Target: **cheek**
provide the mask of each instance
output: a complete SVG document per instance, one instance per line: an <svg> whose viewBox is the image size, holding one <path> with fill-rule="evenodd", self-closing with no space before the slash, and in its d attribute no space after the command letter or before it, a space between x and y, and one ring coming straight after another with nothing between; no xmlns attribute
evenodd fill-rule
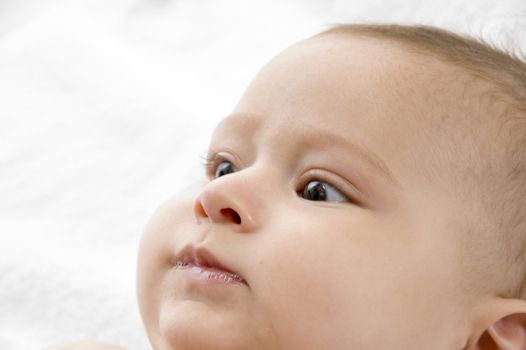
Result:
<svg viewBox="0 0 526 350"><path fill-rule="evenodd" d="M363 349L385 348L402 349L407 343L407 337L412 336L416 344L423 344L420 338L410 334L423 330L423 323L434 324L430 316L437 311L434 305L439 302L439 296L443 291L437 282L433 264L429 260L433 255L417 245L409 229L398 221L381 221L357 214L352 220L333 220L327 218L281 225L261 234L261 242L255 242L259 252L254 257L254 275L259 277L252 284L260 310L264 310L264 318L275 327L276 338L288 341L285 347L292 349L340 348ZM283 232L283 227L287 227L287 232ZM436 300L430 304L430 298Z"/></svg>
<svg viewBox="0 0 526 350"><path fill-rule="evenodd" d="M299 348L359 348L368 336L374 328L374 305L380 301L374 299L370 289L372 281L379 277L369 260L376 258L366 250L351 246L350 241L343 236L344 232L329 232L326 225L312 225L300 227L296 224L296 228L284 234L276 234L271 237L266 237L267 241L259 245L259 252L255 260L258 279L254 282L253 289L269 323L273 325L278 339L288 339L286 346L292 349Z"/></svg>
<svg viewBox="0 0 526 350"><path fill-rule="evenodd" d="M181 201L171 201L164 204L156 211L147 224L140 242L137 263L137 273L136 277L137 299L142 319L147 329L153 328L157 327L160 309L160 304L162 301L162 285L166 277L167 271L172 268L171 257L175 249L174 244L176 235L182 238L182 232L186 232L183 218L188 215L188 204Z"/></svg>
<svg viewBox="0 0 526 350"><path fill-rule="evenodd" d="M137 274L136 278L137 296L139 307L143 321L146 327L155 323L158 316L159 304L159 291L155 287L162 278L163 272L166 268L160 243L163 240L156 239L162 231L160 231L160 224L158 217L153 217L148 225L141 239L138 256L137 265Z"/></svg>

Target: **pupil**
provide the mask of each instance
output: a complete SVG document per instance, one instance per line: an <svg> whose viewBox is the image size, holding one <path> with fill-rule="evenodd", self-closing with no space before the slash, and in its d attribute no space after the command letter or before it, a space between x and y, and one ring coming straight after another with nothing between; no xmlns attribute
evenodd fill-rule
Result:
<svg viewBox="0 0 526 350"><path fill-rule="evenodd" d="M218 177L234 172L233 165L228 162L222 162L217 168L215 176Z"/></svg>
<svg viewBox="0 0 526 350"><path fill-rule="evenodd" d="M308 197L312 200L316 200L317 201L326 199L326 195L325 188L321 182L319 181L311 181L307 186L304 191L304 196Z"/></svg>

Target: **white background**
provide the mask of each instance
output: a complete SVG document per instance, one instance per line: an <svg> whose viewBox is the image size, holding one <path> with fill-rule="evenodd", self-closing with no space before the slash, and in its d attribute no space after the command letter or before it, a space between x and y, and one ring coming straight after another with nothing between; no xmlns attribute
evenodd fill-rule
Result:
<svg viewBox="0 0 526 350"><path fill-rule="evenodd" d="M420 1L366 1L292 0L288 1L196 0L91 0L0 0L0 350L42 349L75 339L94 339L117 343L132 350L150 350L140 319L135 297L135 268L138 245L145 224L158 205L184 188L201 172L199 155L204 155L210 134L215 124L232 110L250 80L262 65L278 52L295 42L339 22L387 22L432 24L484 37L501 46L526 47L526 12L526 0Z"/></svg>

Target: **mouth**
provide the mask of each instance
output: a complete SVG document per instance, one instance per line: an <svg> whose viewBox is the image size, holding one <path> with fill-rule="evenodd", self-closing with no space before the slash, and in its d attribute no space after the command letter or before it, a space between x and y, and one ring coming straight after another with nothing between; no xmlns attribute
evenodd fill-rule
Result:
<svg viewBox="0 0 526 350"><path fill-rule="evenodd" d="M247 283L243 277L236 272L231 270L223 264L207 249L201 246L196 247L192 245L188 245L183 248L177 256L175 262L174 267L180 270L184 270L189 278L202 282L221 284L237 284L239 283L247 285Z"/></svg>

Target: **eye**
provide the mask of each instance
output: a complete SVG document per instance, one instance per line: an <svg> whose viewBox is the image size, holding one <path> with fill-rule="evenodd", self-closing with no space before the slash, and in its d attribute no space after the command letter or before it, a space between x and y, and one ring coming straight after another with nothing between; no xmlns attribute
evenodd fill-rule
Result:
<svg viewBox="0 0 526 350"><path fill-rule="evenodd" d="M224 157L216 154L217 155L210 155L205 158L203 164L205 168L206 175L210 178L214 179L228 174L232 173L237 170L235 166L228 160Z"/></svg>
<svg viewBox="0 0 526 350"><path fill-rule="evenodd" d="M328 183L324 181L316 180L309 180L303 190L298 192L302 197L302 198L313 201L321 201L344 202L350 202L350 199L340 191L333 186Z"/></svg>
<svg viewBox="0 0 526 350"><path fill-rule="evenodd" d="M228 161L222 161L217 167L215 171L214 176L215 178L232 173L235 171L235 167Z"/></svg>

